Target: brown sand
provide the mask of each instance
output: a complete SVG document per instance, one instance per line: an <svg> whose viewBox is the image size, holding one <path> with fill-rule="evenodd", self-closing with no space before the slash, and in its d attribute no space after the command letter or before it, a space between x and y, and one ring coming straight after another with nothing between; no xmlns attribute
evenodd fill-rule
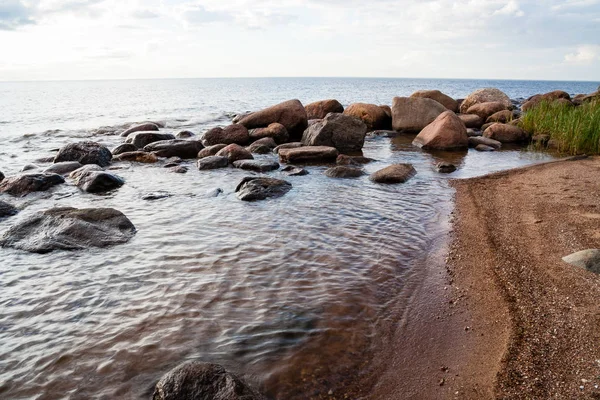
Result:
<svg viewBox="0 0 600 400"><path fill-rule="evenodd" d="M453 216L453 241L446 260L437 258L416 290L411 304L395 336L397 345L389 361L391 366L375 386L372 399L600 399L600 276L564 263L561 258L576 251L600 247L600 157L581 160L556 162L453 182L456 192L456 209Z"/></svg>

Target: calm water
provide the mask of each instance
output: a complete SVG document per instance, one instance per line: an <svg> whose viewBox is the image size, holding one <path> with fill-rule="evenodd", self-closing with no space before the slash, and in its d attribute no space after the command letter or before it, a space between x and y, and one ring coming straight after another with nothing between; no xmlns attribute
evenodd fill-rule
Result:
<svg viewBox="0 0 600 400"><path fill-rule="evenodd" d="M449 177L466 177L552 159L549 155L518 150L484 153L430 154L411 147L409 135L392 138L371 138L366 142L363 154L378 160L365 168L369 173L395 162L412 162L419 174L406 184L386 186L371 183L367 176L352 180L336 180L323 177L324 166L309 166L310 175L285 178L293 184L292 192L279 199L255 203L240 202L232 191L247 172L233 169L199 172L190 161L188 174L173 174L159 165L114 164L127 185L106 196L83 194L70 184L20 199L1 196L23 210L19 216L0 221L0 234L20 218L53 206L114 207L127 214L139 231L130 243L106 249L38 255L0 248L0 398L14 399L149 398L156 380L173 366L190 359L221 362L278 399L320 398L331 391L337 399L351 392L355 397L369 398L369 388L385 365L381 356L397 338L385 336L398 321L410 292L405 283L424 269L422 261L445 231L444 216L451 205L452 192L445 177L435 173L434 164L442 159L456 163L460 169ZM92 129L148 119L166 121L168 132L188 128L199 134L215 125L228 123L232 114L273 104L291 98L300 98L304 103L323 98L338 98L343 104L360 101L390 104L394 95L407 95L418 89L437 88L459 98L480 87L497 86L515 99L559 88L574 93L595 91L597 83L351 79L216 79L196 80L0 83L0 170L9 175L63 144L86 137L114 146L122 139L115 136L94 136ZM167 190L173 197L154 201L140 200L144 193ZM223 189L223 195L213 198L205 193L217 187Z"/></svg>

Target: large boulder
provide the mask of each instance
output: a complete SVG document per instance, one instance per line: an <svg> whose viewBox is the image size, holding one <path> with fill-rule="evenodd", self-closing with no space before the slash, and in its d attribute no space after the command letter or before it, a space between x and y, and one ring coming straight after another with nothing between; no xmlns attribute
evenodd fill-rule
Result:
<svg viewBox="0 0 600 400"><path fill-rule="evenodd" d="M235 124L224 127L226 128L216 127L211 129L204 134L202 138L202 142L206 147L220 144L233 144L244 145L248 143L250 139L249 133L247 128L241 125Z"/></svg>
<svg viewBox="0 0 600 400"><path fill-rule="evenodd" d="M484 88L475 91L468 96L464 99L460 106L460 113L467 113L467 110L472 106L476 104L488 102L498 102L503 103L506 109L511 109L513 105L509 97L503 92L498 89L494 88Z"/></svg>
<svg viewBox="0 0 600 400"><path fill-rule="evenodd" d="M127 152L119 154L113 157L113 161L124 161L144 163L155 163L158 161L158 157L154 154L143 151L134 151L130 152Z"/></svg>
<svg viewBox="0 0 600 400"><path fill-rule="evenodd" d="M176 138L171 134L143 131L141 132L136 132L128 136L126 142L135 145L138 149L142 149L149 144L154 142L166 140L171 140Z"/></svg>
<svg viewBox="0 0 600 400"><path fill-rule="evenodd" d="M236 144L230 144L219 151L216 156L226 157L231 165L234 162L240 160L251 160L254 158L250 152L244 148Z"/></svg>
<svg viewBox="0 0 600 400"><path fill-rule="evenodd" d="M112 158L112 154L108 148L96 142L84 141L85 142L71 143L61 148L58 152L54 159L54 163L69 161L77 161L82 164L96 164L105 167L109 165Z"/></svg>
<svg viewBox="0 0 600 400"><path fill-rule="evenodd" d="M493 139L502 143L513 143L524 142L530 139L528 134L523 130L520 127L508 124L495 123L490 126L484 131L483 136L489 138Z"/></svg>
<svg viewBox="0 0 600 400"><path fill-rule="evenodd" d="M500 102L486 102L484 103L477 103L472 106L467 110L467 114L474 114L479 116L485 121L492 115L498 112L502 111L507 110L507 108L504 103Z"/></svg>
<svg viewBox="0 0 600 400"><path fill-rule="evenodd" d="M277 143L270 137L265 137L254 142L246 149L252 153L263 154L267 154L272 152L275 147L277 147Z"/></svg>
<svg viewBox="0 0 600 400"><path fill-rule="evenodd" d="M152 400L264 400L263 396L251 388L235 375L227 371L221 365L199 362L187 362L170 371L159 380L155 387Z"/></svg>
<svg viewBox="0 0 600 400"><path fill-rule="evenodd" d="M198 152L197 157L198 158L202 158L216 155L218 152L227 146L226 144L218 144L206 147Z"/></svg>
<svg viewBox="0 0 600 400"><path fill-rule="evenodd" d="M304 133L302 139L302 143L306 146L327 146L336 148L341 152L349 152L360 151L363 146L367 130L367 126L360 120L349 116L337 113L330 113L325 118L308 128Z"/></svg>
<svg viewBox="0 0 600 400"><path fill-rule="evenodd" d="M69 178L74 180L76 181L82 176L91 172L98 171L103 171L103 168L95 164L88 164L72 172L69 176Z"/></svg>
<svg viewBox="0 0 600 400"><path fill-rule="evenodd" d="M547 102L551 103L561 99L566 100L570 102L571 98L568 93L560 90L556 90L548 93L535 95L529 98L521 107L524 112L528 111L536 107L543 102Z"/></svg>
<svg viewBox="0 0 600 400"><path fill-rule="evenodd" d="M428 98L394 97L392 107L392 126L395 131L414 132L419 132L436 119L439 115L448 110L443 105L436 101Z"/></svg>
<svg viewBox="0 0 600 400"><path fill-rule="evenodd" d="M65 175L69 174L73 171L82 167L82 164L77 161L65 161L63 162L56 163L49 166L42 171L45 173L53 173L61 175Z"/></svg>
<svg viewBox="0 0 600 400"><path fill-rule="evenodd" d="M371 174L370 178L373 182L380 183L392 184L397 183L403 183L407 181L415 175L416 175L416 171L412 165L413 164L394 164Z"/></svg>
<svg viewBox="0 0 600 400"><path fill-rule="evenodd" d="M326 100L316 101L305 106L306 111L308 120L319 119L323 119L327 114L332 113L344 113L344 108L340 102L334 99L328 99Z"/></svg>
<svg viewBox="0 0 600 400"><path fill-rule="evenodd" d="M279 154L279 151L283 149L288 149L301 147L303 146L302 142L289 142L291 143L287 143L280 145L273 149L273 153L278 154Z"/></svg>
<svg viewBox="0 0 600 400"><path fill-rule="evenodd" d="M414 139L413 144L424 149L441 150L468 148L468 142L467 129L461 119L452 111L446 111L441 114L430 124L421 131Z"/></svg>
<svg viewBox="0 0 600 400"><path fill-rule="evenodd" d="M207 156L202 158L197 161L197 168L200 170L208 170L221 168L225 168L229 165L229 161L227 157L219 156Z"/></svg>
<svg viewBox="0 0 600 400"><path fill-rule="evenodd" d="M476 129L480 129L485 122L482 118L477 115L473 114L458 114L458 116L463 122L467 128Z"/></svg>
<svg viewBox="0 0 600 400"><path fill-rule="evenodd" d="M233 166L240 169L253 171L256 172L266 172L276 170L280 167L279 163L272 161L247 160L239 160L233 162Z"/></svg>
<svg viewBox="0 0 600 400"><path fill-rule="evenodd" d="M67 207L60 207L47 210L28 217L9 229L0 240L0 246L9 247L36 253L46 253L56 250L77 250L95 247L104 247L124 243L128 241L135 235L136 229L129 219L119 211L109 208L101 208L79 209Z"/></svg>
<svg viewBox="0 0 600 400"><path fill-rule="evenodd" d="M121 177L104 171L88 171L88 172L80 175L76 181L76 185L83 191L89 193L102 193L116 189L122 186L125 182Z"/></svg>
<svg viewBox="0 0 600 400"><path fill-rule="evenodd" d="M367 127L367 132L376 130L389 129L391 126L391 119L381 106L373 104L359 103L353 103L344 110L343 114L360 119Z"/></svg>
<svg viewBox="0 0 600 400"><path fill-rule="evenodd" d="M286 127L291 139L295 140L301 137L308 124L308 120L306 111L300 100L290 100L250 114L241 119L238 123L249 129L265 127L275 122L279 123Z"/></svg>
<svg viewBox="0 0 600 400"><path fill-rule="evenodd" d="M436 101L441 104L449 110L454 112L458 112L459 107L459 103L454 99L438 90L421 90L412 94L410 97L417 98L428 98Z"/></svg>
<svg viewBox="0 0 600 400"><path fill-rule="evenodd" d="M174 140L159 141L151 143L144 147L144 151L151 152L160 157L179 157L183 159L196 158L199 151L203 149L204 147L200 141L179 139L172 139Z"/></svg>
<svg viewBox="0 0 600 400"><path fill-rule="evenodd" d="M18 211L15 207L8 203L0 200L0 220L7 217L15 215L19 212Z"/></svg>
<svg viewBox="0 0 600 400"><path fill-rule="evenodd" d="M289 139L289 135L286 127L281 124L276 122L271 124L264 128L259 128L253 129L249 131L249 135L251 140L259 140L265 138L272 138L277 144L281 144L286 143Z"/></svg>
<svg viewBox="0 0 600 400"><path fill-rule="evenodd" d="M280 149L279 152L280 161L284 163L312 163L331 162L335 161L339 153L337 149L333 147L323 146L303 146L303 147Z"/></svg>
<svg viewBox="0 0 600 400"><path fill-rule="evenodd" d="M54 186L65 182L65 180L62 176L57 174L37 173L33 173L29 174L24 174L6 178L0 184L0 193L7 193L14 196L21 197L33 192L45 191Z"/></svg>
<svg viewBox="0 0 600 400"><path fill-rule="evenodd" d="M513 111L507 110L502 110L504 111L499 111L493 114L487 118L486 123L492 123L496 122L503 123L507 123L515 119L515 115Z"/></svg>
<svg viewBox="0 0 600 400"><path fill-rule="evenodd" d="M245 201L263 200L269 198L273 198L280 197L287 193L292 187L291 183L280 179L260 177L245 177L238 185L235 190L239 199Z"/></svg>
<svg viewBox="0 0 600 400"><path fill-rule="evenodd" d="M144 123L132 126L123 132L121 134L122 137L126 137L133 133L137 132L146 131L159 131L159 127L157 124L150 122L146 122L148 123Z"/></svg>
<svg viewBox="0 0 600 400"><path fill-rule="evenodd" d="M136 151L138 150L137 146L134 145L130 143L122 143L113 149L111 152L114 156L118 155L123 153Z"/></svg>

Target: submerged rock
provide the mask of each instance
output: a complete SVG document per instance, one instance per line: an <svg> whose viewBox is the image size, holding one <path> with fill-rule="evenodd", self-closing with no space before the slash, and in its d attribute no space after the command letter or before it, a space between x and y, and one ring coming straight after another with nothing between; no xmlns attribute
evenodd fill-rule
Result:
<svg viewBox="0 0 600 400"><path fill-rule="evenodd" d="M263 200L269 198L276 198L285 195L292 187L291 183L280 179L260 177L245 177L238 185L235 190L239 199L245 201Z"/></svg>
<svg viewBox="0 0 600 400"><path fill-rule="evenodd" d="M122 186L126 182L120 177L104 171L89 171L79 176L76 182L77 185L82 191L90 193L102 193L116 189Z"/></svg>
<svg viewBox="0 0 600 400"><path fill-rule="evenodd" d="M65 182L65 180L62 176L57 174L37 173L33 173L31 174L25 174L7 178L0 183L0 193L7 193L14 196L21 197L33 192L45 191L51 188L51 187Z"/></svg>
<svg viewBox="0 0 600 400"><path fill-rule="evenodd" d="M456 171L457 167L455 165L448 162L439 162L436 166L436 170L441 173L451 173L455 171Z"/></svg>
<svg viewBox="0 0 600 400"><path fill-rule="evenodd" d="M497 150L493 147L483 144L479 144L475 146L475 150L477 151L484 152L492 152Z"/></svg>
<svg viewBox="0 0 600 400"><path fill-rule="evenodd" d="M500 149L502 145L502 143L496 140L485 137L470 137L469 140L469 147L473 147L474 148L478 146L479 145L483 145L491 147L495 149Z"/></svg>
<svg viewBox="0 0 600 400"><path fill-rule="evenodd" d="M284 163L292 163L296 162L300 163L323 162L330 162L335 160L339 154L338 150L334 147L322 146L303 146L303 147L283 149L279 150L280 161Z"/></svg>
<svg viewBox="0 0 600 400"><path fill-rule="evenodd" d="M0 183L4 180L5 176L0 170Z"/></svg>
<svg viewBox="0 0 600 400"><path fill-rule="evenodd" d="M412 132L419 132L424 128L435 120L439 115L448 110L443 105L434 100L427 98L394 97L392 107L392 126L395 131Z"/></svg>
<svg viewBox="0 0 600 400"><path fill-rule="evenodd" d="M416 171L412 165L413 164L394 164L371 174L370 178L373 182L390 184L397 183L403 183L407 181L411 178L416 175Z"/></svg>
<svg viewBox="0 0 600 400"><path fill-rule="evenodd" d="M562 259L565 262L580 268L582 268L597 274L600 274L600 249L587 249L567 256Z"/></svg>
<svg viewBox="0 0 600 400"><path fill-rule="evenodd" d="M176 173L181 173L179 174L187 173L188 171L188 167L179 165L177 166L170 167L170 171Z"/></svg>
<svg viewBox="0 0 600 400"><path fill-rule="evenodd" d="M257 128L266 127L275 122L282 124L287 130L291 139L299 139L308 125L308 120L306 110L299 100L293 99L267 108L260 111L254 112L240 119L238 123L249 129L253 129Z"/></svg>
<svg viewBox="0 0 600 400"><path fill-rule="evenodd" d="M340 102L334 99L328 99L326 100L316 101L305 106L306 111L308 120L312 120L321 119L325 118L327 114L332 113L344 113L344 108Z"/></svg>
<svg viewBox="0 0 600 400"><path fill-rule="evenodd" d="M130 152L126 152L114 156L113 161L124 161L144 163L154 163L158 162L157 156L151 153L144 151L134 151Z"/></svg>
<svg viewBox="0 0 600 400"><path fill-rule="evenodd" d="M54 159L54 163L69 161L77 161L82 164L96 164L102 167L107 167L110 163L112 158L112 154L108 148L96 142L84 141L85 142L72 143L67 145L60 149Z"/></svg>
<svg viewBox="0 0 600 400"><path fill-rule="evenodd" d="M0 200L0 219L15 215L19 212L18 211L15 207L8 203Z"/></svg>
<svg viewBox="0 0 600 400"><path fill-rule="evenodd" d="M324 119L309 127L304 133L302 137L302 143L306 146L326 146L333 147L342 152L347 152L360 151L363 146L367 130L367 126L359 119L345 115L336 113L330 113Z"/></svg>
<svg viewBox="0 0 600 400"><path fill-rule="evenodd" d="M208 170L212 169L225 168L229 165L229 161L227 157L217 156L209 156L202 158L197 161L197 168L200 170Z"/></svg>
<svg viewBox="0 0 600 400"><path fill-rule="evenodd" d="M332 178L356 178L361 176L365 174L365 173L362 169L348 166L338 166L340 165L330 168L325 171L325 175Z"/></svg>
<svg viewBox="0 0 600 400"><path fill-rule="evenodd" d="M299 167L291 165L288 165L282 169L282 172L289 176L301 176L308 175L308 171L306 169Z"/></svg>
<svg viewBox="0 0 600 400"><path fill-rule="evenodd" d="M272 161L247 160L239 160L233 162L233 167L245 170L249 170L257 172L266 172L276 170L280 167L279 163Z"/></svg>
<svg viewBox="0 0 600 400"><path fill-rule="evenodd" d="M459 117L452 111L446 111L441 114L430 124L421 131L415 138L412 143L417 146L425 149L446 150L468 148L468 138L465 125Z"/></svg>
<svg viewBox="0 0 600 400"><path fill-rule="evenodd" d="M140 198L143 200L150 201L162 199L171 197L172 195L171 193L163 191L159 191L157 192L153 192L145 194Z"/></svg>
<svg viewBox="0 0 600 400"><path fill-rule="evenodd" d="M65 175L70 173L73 171L78 169L82 167L82 164L77 161L67 161L63 162L56 163L48 167L43 170L44 173L55 173L61 175Z"/></svg>
<svg viewBox="0 0 600 400"><path fill-rule="evenodd" d="M127 137L126 143L134 144L138 149L142 149L149 144L154 142L168 140L172 140L176 138L171 134L152 132L143 131L141 132L136 132Z"/></svg>
<svg viewBox="0 0 600 400"><path fill-rule="evenodd" d="M9 229L0 241L0 246L7 247L38 253L46 253L55 250L78 250L93 247L104 247L124 243L128 241L135 235L136 229L129 219L119 211L109 208L101 208L79 209L67 207L60 207L47 210L28 217Z"/></svg>

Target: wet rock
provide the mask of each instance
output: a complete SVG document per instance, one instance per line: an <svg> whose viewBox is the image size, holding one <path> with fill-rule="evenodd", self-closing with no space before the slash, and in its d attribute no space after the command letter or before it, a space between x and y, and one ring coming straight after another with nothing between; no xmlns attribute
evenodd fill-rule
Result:
<svg viewBox="0 0 600 400"><path fill-rule="evenodd" d="M247 148L249 152L260 154L267 154L272 152L275 147L277 147L276 143L273 139L269 137L265 137L254 142Z"/></svg>
<svg viewBox="0 0 600 400"><path fill-rule="evenodd" d="M176 138L171 134L160 133L154 132L147 132L136 132L127 137L126 143L134 144L138 149L142 149L151 143L161 141L168 140L172 140Z"/></svg>
<svg viewBox="0 0 600 400"><path fill-rule="evenodd" d="M279 150L280 161L284 163L292 163L296 162L301 163L324 162L330 162L335 160L339 154L338 150L334 147L320 146L303 146L303 147L283 149Z"/></svg>
<svg viewBox="0 0 600 400"><path fill-rule="evenodd" d="M353 117L335 113L330 113L324 119L308 128L304 133L302 139L303 146L327 146L336 148L341 152L347 152L360 151L363 147L367 129L367 126L361 121Z"/></svg>
<svg viewBox="0 0 600 400"><path fill-rule="evenodd" d="M436 166L436 170L441 173L451 173L455 171L457 169L455 165L447 162L439 162Z"/></svg>
<svg viewBox="0 0 600 400"><path fill-rule="evenodd" d="M82 164L76 161L66 161L62 162L56 163L48 167L43 170L44 173L55 173L61 175L65 175L70 173L73 171L82 167Z"/></svg>
<svg viewBox="0 0 600 400"><path fill-rule="evenodd" d="M500 111L493 114L487 118L486 123L491 123L496 122L503 123L507 123L513 120L515 116L513 111L507 110L502 110L504 111Z"/></svg>
<svg viewBox="0 0 600 400"><path fill-rule="evenodd" d="M441 114L430 124L421 131L415 138L412 143L415 145L424 149L443 150L448 150L464 148L468 148L468 138L465 125L459 117L452 111L446 111Z"/></svg>
<svg viewBox="0 0 600 400"><path fill-rule="evenodd" d="M143 163L155 163L159 160L156 155L145 151L134 151L132 152L128 152L119 154L113 157L113 161L117 162L122 161L136 162Z"/></svg>
<svg viewBox="0 0 600 400"><path fill-rule="evenodd" d="M259 177L245 177L238 185L235 190L239 199L245 201L263 200L269 198L276 198L285 195L292 187L291 183L280 179Z"/></svg>
<svg viewBox="0 0 600 400"><path fill-rule="evenodd" d="M333 178L356 178L361 176L365 174L363 170L359 168L347 166L338 166L340 165L330 168L325 171L325 176Z"/></svg>
<svg viewBox="0 0 600 400"><path fill-rule="evenodd" d="M495 123L484 131L483 136L499 141L503 143L510 143L523 142L529 140L529 135L519 127L508 124Z"/></svg>
<svg viewBox="0 0 600 400"><path fill-rule="evenodd" d="M89 193L102 193L116 189L122 186L125 182L121 177L104 171L88 171L87 173L80 175L76 181L76 185L83 191Z"/></svg>
<svg viewBox="0 0 600 400"><path fill-rule="evenodd" d="M79 209L67 207L60 207L47 210L28 217L9 229L0 241L0 246L13 248L36 253L46 253L56 250L79 250L94 247L105 247L125 243L133 237L136 231L135 227L127 217L117 210L109 208L101 208Z"/></svg>
<svg viewBox="0 0 600 400"><path fill-rule="evenodd" d="M370 137L374 137L378 138L383 137L390 138L398 136L398 132L391 130L375 130L377 131L368 132L368 136Z"/></svg>
<svg viewBox="0 0 600 400"><path fill-rule="evenodd" d="M483 145L491 147L495 149L500 149L502 145L502 143L496 140L485 137L470 137L468 142L470 147L474 148L479 145Z"/></svg>
<svg viewBox="0 0 600 400"><path fill-rule="evenodd" d="M18 211L15 207L8 203L0 200L0 220L17 214L19 212Z"/></svg>
<svg viewBox="0 0 600 400"><path fill-rule="evenodd" d="M394 97L392 107L392 126L395 131L412 132L419 132L436 119L439 115L448 110L443 105L434 100L427 98Z"/></svg>
<svg viewBox="0 0 600 400"><path fill-rule="evenodd" d="M223 191L221 188L215 188L213 189L209 189L205 194L206 197L210 197L212 198L217 197L224 192Z"/></svg>
<svg viewBox="0 0 600 400"><path fill-rule="evenodd" d="M133 126L126 130L120 135L123 137L127 137L131 134L136 132L147 131L157 131L159 130L159 126L157 124L148 122L149 123L145 123Z"/></svg>
<svg viewBox="0 0 600 400"><path fill-rule="evenodd" d="M244 148L236 144L230 144L219 151L216 156L226 157L231 165L234 162L240 160L251 160L254 158L250 152Z"/></svg>
<svg viewBox="0 0 600 400"><path fill-rule="evenodd" d="M5 176L0 170L0 183L4 180Z"/></svg>
<svg viewBox="0 0 600 400"><path fill-rule="evenodd" d="M481 127L485 122L482 118L477 115L473 114L458 114L458 116L463 122L467 128L480 129Z"/></svg>
<svg viewBox="0 0 600 400"><path fill-rule="evenodd" d="M233 162L233 166L236 168L258 172L266 172L276 170L280 167L279 163L272 161L245 160L241 160Z"/></svg>
<svg viewBox="0 0 600 400"><path fill-rule="evenodd" d="M206 147L198 152L197 157L198 158L202 158L215 155L221 150L227 146L226 144L218 144Z"/></svg>
<svg viewBox="0 0 600 400"><path fill-rule="evenodd" d="M36 170L40 168L38 165L29 163L31 164L26 164L21 168L20 172L23 172Z"/></svg>
<svg viewBox="0 0 600 400"><path fill-rule="evenodd" d="M47 157L41 157L34 160L35 163L52 163L54 159L54 156L49 156Z"/></svg>
<svg viewBox="0 0 600 400"><path fill-rule="evenodd" d="M73 171L69 176L70 179L76 180L80 178L81 176L86 174L90 172L99 171L103 171L103 168L95 164L87 164L78 169Z"/></svg>
<svg viewBox="0 0 600 400"><path fill-rule="evenodd" d="M173 166L175 167L170 167L170 171L176 173L181 173L179 174L187 173L188 171L188 167L184 166Z"/></svg>
<svg viewBox="0 0 600 400"><path fill-rule="evenodd" d="M291 165L288 165L282 169L282 172L289 176L301 176L308 175L308 171L306 169L299 167Z"/></svg>
<svg viewBox="0 0 600 400"><path fill-rule="evenodd" d="M173 139L171 140L159 141L151 143L144 147L144 151L150 152L159 157L178 157L185 159L196 158L198 154L204 147L200 141L179 139Z"/></svg>
<svg viewBox="0 0 600 400"><path fill-rule="evenodd" d="M480 145L475 146L475 150L482 152L492 152L497 150L493 147L486 145L482 144L478 144Z"/></svg>
<svg viewBox="0 0 600 400"><path fill-rule="evenodd" d="M202 158L197 161L197 168L200 170L208 170L213 169L224 168L229 165L228 157L214 156L209 156Z"/></svg>
<svg viewBox="0 0 600 400"><path fill-rule="evenodd" d="M251 388L239 378L227 371L221 365L198 362L186 362L172 370L162 377L156 385L152 400L266 400L263 396Z"/></svg>
<svg viewBox="0 0 600 400"><path fill-rule="evenodd" d="M172 197L172 194L168 192L163 191L159 191L157 192L153 192L145 194L141 197L142 200L151 201L167 198Z"/></svg>
<svg viewBox="0 0 600 400"><path fill-rule="evenodd" d="M165 164L162 166L165 168L169 168L177 166L183 162L183 160L179 157L171 157L165 160Z"/></svg>
<svg viewBox="0 0 600 400"><path fill-rule="evenodd" d="M123 143L114 148L112 151L113 156L115 156L124 153L137 151L138 149L136 146L130 143Z"/></svg>
<svg viewBox="0 0 600 400"><path fill-rule="evenodd" d="M460 113L467 113L467 110L472 106L476 104L488 102L499 102L503 104L506 109L512 109L513 105L509 97L504 93L498 89L494 88L484 88L475 91L468 96L463 101L460 106Z"/></svg>
<svg viewBox="0 0 600 400"><path fill-rule="evenodd" d="M562 260L567 263L573 265L577 267L582 268L597 274L600 274L600 249L588 249L578 252L577 252L563 258Z"/></svg>
<svg viewBox="0 0 600 400"><path fill-rule="evenodd" d="M185 139L195 137L196 135L192 132L188 130L184 130L177 133L176 136L177 139Z"/></svg>
<svg viewBox="0 0 600 400"><path fill-rule="evenodd" d="M482 131L481 131L477 129L467 128L467 136L470 137L478 137L482 136Z"/></svg>
<svg viewBox="0 0 600 400"><path fill-rule="evenodd" d="M547 146L551 138L550 135L544 134L537 134L539 135L534 135L532 138L532 143L537 144L535 145Z"/></svg>
<svg viewBox="0 0 600 400"><path fill-rule="evenodd" d="M289 139L289 134L285 126L279 123L273 123L264 128L259 128L253 129L249 131L249 135L251 140L257 140L265 138L272 138L277 144L281 144L286 143Z"/></svg>
<svg viewBox="0 0 600 400"><path fill-rule="evenodd" d="M238 124L240 120L253 113L249 111L247 111L235 115L232 120L233 125L234 124Z"/></svg>
<svg viewBox="0 0 600 400"><path fill-rule="evenodd" d="M60 149L54 159L54 163L69 161L77 161L82 164L96 164L102 167L107 167L110 163L112 158L112 154L108 148L96 142L84 141L85 142L72 143L65 146Z"/></svg>
<svg viewBox="0 0 600 400"><path fill-rule="evenodd" d="M375 160L372 159L367 157L359 156L350 156L342 154L340 154L336 159L336 164L341 166L348 165L360 165L369 163Z"/></svg>
<svg viewBox="0 0 600 400"><path fill-rule="evenodd" d="M204 134L202 138L202 142L206 147L220 144L227 144L225 145L233 144L244 145L248 143L250 139L248 129L242 125L236 124L225 127L226 128L216 127L211 129Z"/></svg>
<svg viewBox="0 0 600 400"><path fill-rule="evenodd" d="M483 103L477 103L472 106L467 110L467 114L472 114L477 115L485 121L492 115L498 112L502 111L507 110L507 106L502 102L487 102Z"/></svg>
<svg viewBox="0 0 600 400"><path fill-rule="evenodd" d="M279 151L283 149L298 148L303 146L302 142L289 142L291 143L287 143L280 145L273 149L273 151L275 154L279 154Z"/></svg>
<svg viewBox="0 0 600 400"><path fill-rule="evenodd" d="M239 123L249 129L253 129L257 128L266 127L275 122L282 124L287 130L292 140L296 140L300 138L307 127L308 123L307 113L302 104L299 100L290 100L260 111L254 112L240 120Z"/></svg>
<svg viewBox="0 0 600 400"><path fill-rule="evenodd" d="M391 119L381 106L373 104L359 103L353 103L344 110L343 115L347 115L361 120L367 127L367 132L377 130L382 130L391 128Z"/></svg>
<svg viewBox="0 0 600 400"><path fill-rule="evenodd" d="M413 164L394 164L371 174L370 178L373 182L380 183L392 184L397 183L403 183L407 181L411 178L416 175L416 171L412 165Z"/></svg>
<svg viewBox="0 0 600 400"><path fill-rule="evenodd" d="M409 97L428 98L434 100L441 104L449 110L454 112L458 112L459 105L457 101L454 99L438 90L422 90L414 93Z"/></svg>
<svg viewBox="0 0 600 400"><path fill-rule="evenodd" d="M0 184L0 193L6 193L18 197L22 197L33 192L45 191L51 188L51 187L65 182L65 180L62 176L57 174L37 173L32 173L30 174L26 174L5 178Z"/></svg>
<svg viewBox="0 0 600 400"><path fill-rule="evenodd" d="M334 99L328 99L311 103L305 106L306 111L308 120L324 119L327 114L332 113L344 113L344 108L340 102Z"/></svg>

